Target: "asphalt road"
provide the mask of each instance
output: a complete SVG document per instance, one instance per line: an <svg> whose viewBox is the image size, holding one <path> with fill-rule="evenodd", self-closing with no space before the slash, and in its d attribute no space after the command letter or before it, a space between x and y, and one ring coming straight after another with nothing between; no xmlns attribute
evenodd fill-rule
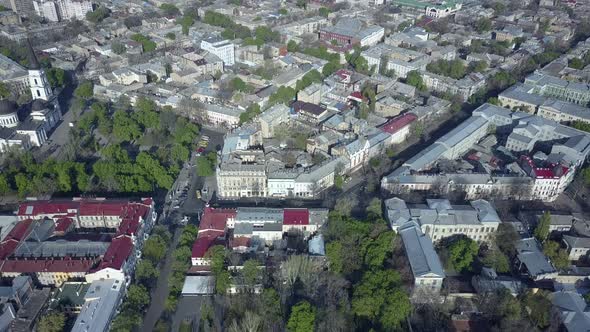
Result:
<svg viewBox="0 0 590 332"><path fill-rule="evenodd" d="M199 326L201 315L201 307L203 300L203 296L190 296L188 297L181 297L178 303L177 310L172 319L171 331L174 332L178 331L180 325L183 320L192 321L193 323L193 331L199 331Z"/></svg>
<svg viewBox="0 0 590 332"><path fill-rule="evenodd" d="M142 331L152 331L155 325L159 319L164 309L165 302L169 294L168 283L168 279L171 272L172 260L172 254L177 244L183 227L178 227L174 234L172 242L166 254L165 260L159 268L160 274L156 286L152 291L150 305L144 318Z"/></svg>
<svg viewBox="0 0 590 332"><path fill-rule="evenodd" d="M205 203L196 197L196 190L201 189L204 182L203 178L196 175L195 165L196 155L193 154L190 160L181 171L174 184L171 190L167 193L161 217L158 223L169 226L169 227L179 223L185 215L191 217L201 213ZM163 313L166 299L169 293L168 284L168 279L171 272L172 258L172 252L176 248L179 237L182 231L182 227L176 227L172 242L168 249L166 256L164 260L159 267L160 273L156 286L151 293L151 302L144 318L142 331L152 331L155 325ZM197 326L200 315L200 302L198 306L192 302L195 298L182 298L178 304L177 309L180 313L175 315L183 318L173 321L176 327L173 331L178 330L178 327L185 315L192 314L197 317ZM205 152L214 151L223 143L223 134L204 129L201 133L210 137L210 143ZM182 196L182 192L187 185L186 196ZM187 305L182 304L188 301Z"/></svg>

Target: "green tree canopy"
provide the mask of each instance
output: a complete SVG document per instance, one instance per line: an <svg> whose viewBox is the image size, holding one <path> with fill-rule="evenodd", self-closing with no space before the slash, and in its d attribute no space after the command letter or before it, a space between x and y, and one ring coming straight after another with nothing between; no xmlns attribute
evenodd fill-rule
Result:
<svg viewBox="0 0 590 332"><path fill-rule="evenodd" d="M408 297L401 288L401 279L398 273L392 270L382 270L374 271L368 270L363 276L359 284L354 288L352 302L352 308L354 313L358 316L369 320L382 326L384 330L391 330L400 329L404 321L409 315L411 311L411 305Z"/></svg>
<svg viewBox="0 0 590 332"><path fill-rule="evenodd" d="M551 261L557 269L563 270L569 267L570 265L569 257L566 251L562 248L558 242L549 240L549 241L544 242L543 247L543 252Z"/></svg>
<svg viewBox="0 0 590 332"><path fill-rule="evenodd" d="M292 307L288 322L287 323L287 330L290 332L310 332L314 331L314 328L316 312L315 307L314 309L308 301L302 301Z"/></svg>
<svg viewBox="0 0 590 332"><path fill-rule="evenodd" d="M87 100L93 97L93 86L92 82L88 81L85 81L82 83L75 89L74 94L76 97Z"/></svg>
<svg viewBox="0 0 590 332"><path fill-rule="evenodd" d="M148 292L145 286L132 284L129 288L127 294L127 303L129 307L135 308L140 312L149 305L150 301L150 297Z"/></svg>
<svg viewBox="0 0 590 332"><path fill-rule="evenodd" d="M460 272L464 272L470 269L472 263L478 252L478 247L477 243L473 240L467 237L463 237L451 242L447 249L449 253L449 261L454 270Z"/></svg>
<svg viewBox="0 0 590 332"><path fill-rule="evenodd" d="M40 331L47 332L60 332L64 330L65 324L65 315L62 313L50 313L42 316L36 328Z"/></svg>
<svg viewBox="0 0 590 332"><path fill-rule="evenodd" d="M536 226L534 231L534 235L538 240L542 242L546 240L549 234L549 230L551 221L551 216L549 211L546 211L541 217L538 222L537 226Z"/></svg>
<svg viewBox="0 0 590 332"><path fill-rule="evenodd" d="M427 89L419 72L417 71L410 71L407 75L406 80L405 78L405 83L415 87L419 90L421 91L425 91Z"/></svg>
<svg viewBox="0 0 590 332"><path fill-rule="evenodd" d="M180 11L175 5L167 3L164 3L160 5L160 8L165 16L170 17L174 17L180 14Z"/></svg>
<svg viewBox="0 0 590 332"><path fill-rule="evenodd" d="M61 87L63 87L66 83L66 75L64 70L60 68L51 68L46 71L47 78L52 88Z"/></svg>

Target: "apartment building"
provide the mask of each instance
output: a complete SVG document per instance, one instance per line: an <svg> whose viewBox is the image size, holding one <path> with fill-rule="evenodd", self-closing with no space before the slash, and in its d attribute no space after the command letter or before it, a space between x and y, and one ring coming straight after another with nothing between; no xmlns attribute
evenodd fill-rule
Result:
<svg viewBox="0 0 590 332"><path fill-rule="evenodd" d="M422 78L425 85L429 90L454 95L459 95L465 100L466 100L480 90L485 87L486 81L486 77L481 73L471 73L458 80L426 71L421 71Z"/></svg>
<svg viewBox="0 0 590 332"><path fill-rule="evenodd" d="M521 112L513 112L501 107L485 104L474 111L472 117L411 158L400 167L382 179L382 188L397 193L418 190L440 190L442 194L460 190L464 191L468 199L495 197L522 199L539 199L553 202L573 179L575 172L587 159L590 152L590 136L586 133L537 116ZM492 164L483 162L481 166L489 171L476 171L469 169L459 172L435 173L427 171L442 160L457 161L464 157L479 161L478 151L490 151L483 154ZM519 157L518 161L507 164L502 172L491 172L492 169L498 169L493 160L495 152L482 146L484 137L492 138L497 136L505 138L505 144L497 149ZM543 145L551 150L550 155L534 153L537 145ZM472 154L468 154L470 149L474 149ZM490 134L491 128L496 133Z"/></svg>
<svg viewBox="0 0 590 332"><path fill-rule="evenodd" d="M491 241L494 233L497 229L501 221L494 207L487 200L479 200L471 201L469 205L453 205L446 199L427 199L426 204L408 204L403 200L399 198L392 198L385 201L385 205L387 210L387 217L393 230L396 231L408 223L416 223L424 234L429 236L434 242L454 235L461 234L466 236L478 242L486 242Z"/></svg>
<svg viewBox="0 0 590 332"><path fill-rule="evenodd" d="M357 19L345 18L340 20L333 26L329 26L321 28L319 34L319 39L324 42L327 46L344 51L350 50L355 45L362 47L376 45L384 36L384 28L376 25L364 26L362 22Z"/></svg>
<svg viewBox="0 0 590 332"><path fill-rule="evenodd" d="M233 66L235 62L235 45L229 41L217 36L213 36L202 40L200 46L202 49L207 51L215 55L220 58L225 66Z"/></svg>
<svg viewBox="0 0 590 332"><path fill-rule="evenodd" d="M397 77L405 78L410 71L418 70L425 70L427 65L431 60L429 56L423 53L408 49L382 43L374 46L362 52L362 56L367 60L369 67L375 66L375 68L380 69L382 65L385 65L385 69L389 71L393 71ZM387 63L382 63L384 61Z"/></svg>
<svg viewBox="0 0 590 332"><path fill-rule="evenodd" d="M33 0L33 6L38 16L52 22L58 22L64 20L71 20L73 19L84 20L88 12L93 10L92 2L88 0Z"/></svg>
<svg viewBox="0 0 590 332"><path fill-rule="evenodd" d="M586 107L590 102L590 84L574 82L565 80L537 72L530 75L526 78L524 83L533 87L533 93L541 95L546 97L550 97L564 101L578 104Z"/></svg>
<svg viewBox="0 0 590 332"><path fill-rule="evenodd" d="M570 123L574 121L578 121L590 123L590 108L582 105L557 99L553 97L546 97L542 95L534 93L536 87L519 83L504 91L498 95L501 106L513 109L519 109L524 112L531 113L547 119L562 123Z"/></svg>

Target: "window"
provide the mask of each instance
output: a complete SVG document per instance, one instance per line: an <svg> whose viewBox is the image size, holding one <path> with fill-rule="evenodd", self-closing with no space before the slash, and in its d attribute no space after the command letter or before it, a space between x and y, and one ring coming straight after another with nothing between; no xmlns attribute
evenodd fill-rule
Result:
<svg viewBox="0 0 590 332"><path fill-rule="evenodd" d="M37 92L37 96L40 97L41 96L40 91L41 90L36 90Z"/></svg>
<svg viewBox="0 0 590 332"><path fill-rule="evenodd" d="M34 79L35 86L36 85L38 85L38 83L37 79Z"/></svg>

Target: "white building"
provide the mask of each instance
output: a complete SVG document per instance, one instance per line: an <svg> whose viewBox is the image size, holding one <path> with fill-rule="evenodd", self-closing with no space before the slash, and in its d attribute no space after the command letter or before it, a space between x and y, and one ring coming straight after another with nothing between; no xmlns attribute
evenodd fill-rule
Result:
<svg viewBox="0 0 590 332"><path fill-rule="evenodd" d="M38 16L52 22L58 22L62 20L71 20L73 19L84 20L88 12L93 10L92 2L88 0L33 0L33 6Z"/></svg>
<svg viewBox="0 0 590 332"><path fill-rule="evenodd" d="M205 50L215 55L220 58L223 62L225 66L233 66L235 62L235 45L229 41L221 38L213 36L208 38L201 41L200 47Z"/></svg>
<svg viewBox="0 0 590 332"><path fill-rule="evenodd" d="M407 258L409 260L414 279L414 291L423 290L437 293L440 291L445 275L442 265L431 240L428 235L422 233L418 225L411 222L398 230L403 242Z"/></svg>
<svg viewBox="0 0 590 332"><path fill-rule="evenodd" d="M387 212L387 217L394 231L408 223L416 223L421 228L422 232L430 237L434 242L457 234L462 234L476 241L481 242L489 241L501 222L497 213L493 206L488 201L482 200L477 200L470 202L470 205L453 205L446 199L427 199L426 205L407 205L404 200L397 198L392 198L385 201Z"/></svg>
<svg viewBox="0 0 590 332"><path fill-rule="evenodd" d="M104 279L92 282L84 297L84 303L78 316L72 328L72 332L104 332L109 331L110 325L116 313L125 291L124 280L118 279Z"/></svg>
<svg viewBox="0 0 590 332"><path fill-rule="evenodd" d="M40 146L44 144L48 138L48 134L57 124L61 120L62 116L56 94L54 95L44 71L39 64L30 43L29 44L29 63L28 76L29 86L33 100L28 111L29 113L23 121L19 117L19 112L24 110L18 108L16 104L7 100L0 100L0 152L4 152L11 147L21 148L27 150L34 146Z"/></svg>

